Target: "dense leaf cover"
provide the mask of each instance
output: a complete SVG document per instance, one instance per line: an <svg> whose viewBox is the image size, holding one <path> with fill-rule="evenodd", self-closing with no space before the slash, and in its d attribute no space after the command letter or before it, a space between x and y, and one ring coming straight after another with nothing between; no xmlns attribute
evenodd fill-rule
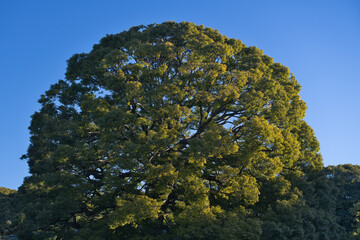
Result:
<svg viewBox="0 0 360 240"><path fill-rule="evenodd" d="M322 165L318 142L312 130L304 120L306 106L299 96L300 86L288 68L278 63L255 47L247 47L239 40L227 38L217 31L190 23L166 22L162 24L135 27L118 34L105 36L89 53L76 54L68 60L66 78L53 85L40 99L41 109L33 115L30 129L31 143L24 158L28 160L31 176L27 177L19 190L24 208L19 236L24 239L246 239L331 239L318 234L341 234L341 228L326 209L319 208L318 199L308 199L315 202L313 206L307 206L304 191L318 192L319 187L308 179L321 171ZM333 226L332 230L321 229L316 226Z"/></svg>
<svg viewBox="0 0 360 240"><path fill-rule="evenodd" d="M16 230L16 224L17 217L16 219L17 213L17 200L15 196L17 192L16 190L8 189L9 188L0 187L0 237L4 235L8 235L14 233Z"/></svg>

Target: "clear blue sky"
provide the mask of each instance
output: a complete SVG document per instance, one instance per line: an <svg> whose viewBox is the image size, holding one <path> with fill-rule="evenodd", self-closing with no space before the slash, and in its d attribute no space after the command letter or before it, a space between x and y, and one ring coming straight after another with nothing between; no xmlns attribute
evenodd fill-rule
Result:
<svg viewBox="0 0 360 240"><path fill-rule="evenodd" d="M259 47L276 61L288 66L302 86L301 96L308 106L306 120L313 128L320 143L325 165L334 165L347 163L360 164L359 150L360 146L360 99L360 1L356 0L313 0L309 1L269 0L198 1L194 0L172 1L114 1L67 0L57 1L24 1L0 1L0 64L1 82L0 95L1 101L0 136L0 186L17 189L21 184L23 177L28 174L27 162L19 159L26 151L29 141L28 127L30 122L30 116L39 108L38 99L50 85L65 77L66 61L73 53L87 52L106 34L117 33L139 24L159 23L170 20L179 21L188 21L214 28L229 37L241 39L246 45Z"/></svg>

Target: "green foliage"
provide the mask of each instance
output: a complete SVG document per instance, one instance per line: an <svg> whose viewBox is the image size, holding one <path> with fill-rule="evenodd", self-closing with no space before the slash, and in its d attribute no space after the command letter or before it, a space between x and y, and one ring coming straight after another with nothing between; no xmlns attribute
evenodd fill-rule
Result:
<svg viewBox="0 0 360 240"><path fill-rule="evenodd" d="M330 183L323 171L314 171L310 174L304 175L296 174L289 172L286 176L267 183L262 192L263 194L262 198L259 202L258 207L262 207L257 210L263 214L262 219L263 223L262 228L263 233L261 239L267 240L268 239L324 239L341 239L345 240L345 229L340 225L336 216L337 192L337 188ZM269 207L265 209L264 205Z"/></svg>
<svg viewBox="0 0 360 240"><path fill-rule="evenodd" d="M346 231L348 234L348 239L358 239L360 230L359 223L359 213L360 191L360 166L356 165L346 164L347 165L330 166L325 169L325 173L330 182L337 187L338 191L336 197L337 200L336 205L336 215L339 219L339 222L341 226L345 227Z"/></svg>
<svg viewBox="0 0 360 240"><path fill-rule="evenodd" d="M0 193L2 197L5 196L12 195L10 194L15 194L18 192L15 190L3 187L0 187Z"/></svg>
<svg viewBox="0 0 360 240"><path fill-rule="evenodd" d="M2 187L0 187L0 236L13 234L16 230L16 220L17 208L16 210L17 204L17 191L15 190L10 189Z"/></svg>
<svg viewBox="0 0 360 240"><path fill-rule="evenodd" d="M349 235L354 239L356 239L360 237L360 201L356 203L355 203L351 209L350 208L350 213L351 213L354 219L352 224L353 230L351 234Z"/></svg>
<svg viewBox="0 0 360 240"><path fill-rule="evenodd" d="M359 239L360 227L359 228L360 176L360 166L347 164L348 165L329 166L320 171L314 171L303 176L294 174L286 174L284 178L276 178L275 181L269 181L261 191L262 195L257 207L258 213L265 214L260 218L263 222L262 228L263 234L261 239L347 239ZM270 206L267 209L263 206Z"/></svg>
<svg viewBox="0 0 360 240"><path fill-rule="evenodd" d="M41 109L33 115L30 129L31 143L24 158L28 160L31 176L26 178L20 190L23 206L20 237L24 239L38 238L77 239L259 239L261 234L261 215L259 209L267 210L280 199L288 202L279 203L273 211L292 212L293 217L304 217L306 212L297 214L287 207L298 203L302 191L293 186L290 177L293 173L300 175L321 169L322 163L318 143L311 128L303 121L307 105L299 97L300 86L288 68L278 63L255 47L247 47L239 40L229 38L212 29L190 23L166 22L162 24L135 27L121 33L107 36L94 46L90 53L76 54L68 60L66 78L53 85L40 99ZM271 200L271 188L275 188L277 196Z"/></svg>

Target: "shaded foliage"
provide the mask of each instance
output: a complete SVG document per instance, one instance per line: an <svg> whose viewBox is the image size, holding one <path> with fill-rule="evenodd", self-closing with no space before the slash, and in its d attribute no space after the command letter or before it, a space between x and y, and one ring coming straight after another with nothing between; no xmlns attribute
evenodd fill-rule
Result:
<svg viewBox="0 0 360 240"><path fill-rule="evenodd" d="M17 191L15 190L10 189L2 187L0 187L0 236L14 234L12 233L16 232L17 214L18 210L17 209Z"/></svg>
<svg viewBox="0 0 360 240"><path fill-rule="evenodd" d="M359 209L360 201L360 166L356 165L346 164L348 165L328 166L324 171L330 183L334 185L338 190L336 197L336 202L335 207L336 215L339 219L339 222L341 226L345 227L346 231L348 234L348 239L360 239L360 228L359 224L360 208Z"/></svg>

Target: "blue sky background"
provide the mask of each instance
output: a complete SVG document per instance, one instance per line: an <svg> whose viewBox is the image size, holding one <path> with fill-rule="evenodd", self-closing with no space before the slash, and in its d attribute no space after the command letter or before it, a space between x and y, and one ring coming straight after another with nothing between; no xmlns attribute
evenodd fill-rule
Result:
<svg viewBox="0 0 360 240"><path fill-rule="evenodd" d="M177 21L188 21L214 28L229 37L240 39L248 46L257 46L276 61L288 66L302 86L301 96L308 106L306 120L314 130L320 142L325 165L334 165L347 163L360 164L359 152L360 146L360 102L359 98L360 82L360 1L354 0L323 1L319 0L306 1L266 0L245 1L241 0L205 1L188 0L178 1L116 1L104 0L100 1L82 0L42 1L0 1L0 78L1 82L0 93L1 112L0 125L0 186L16 189L22 184L22 180L28 173L27 162L19 159L26 151L29 141L28 127L30 123L30 117L40 106L37 102L41 94L48 89L50 85L65 77L66 62L74 53L87 52L107 34L116 33L127 30L132 26L143 24L159 23L170 20Z"/></svg>

